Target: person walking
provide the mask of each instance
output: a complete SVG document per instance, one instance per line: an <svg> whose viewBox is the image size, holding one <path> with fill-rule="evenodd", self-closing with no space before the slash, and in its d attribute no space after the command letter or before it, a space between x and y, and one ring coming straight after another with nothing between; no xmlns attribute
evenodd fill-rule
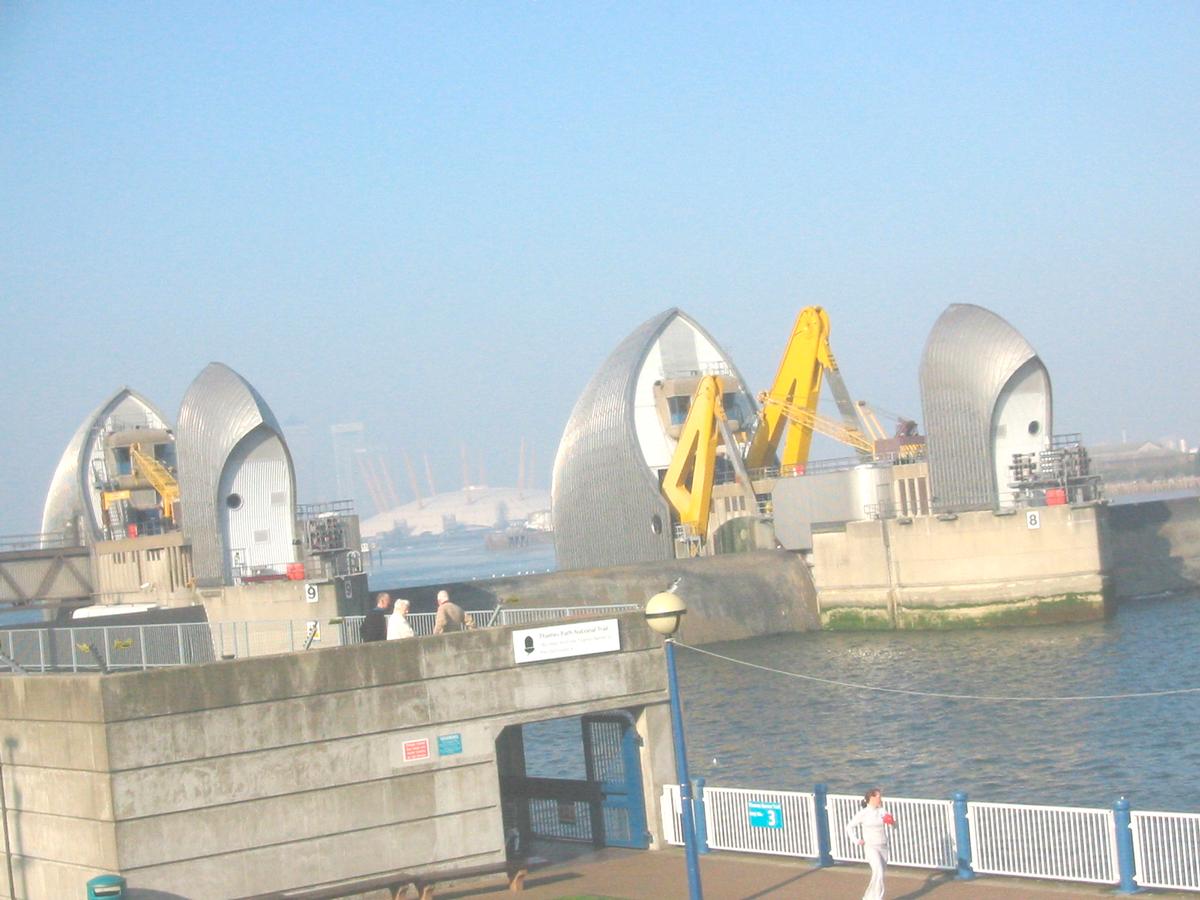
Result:
<svg viewBox="0 0 1200 900"><path fill-rule="evenodd" d="M378 595L375 607L368 611L364 618L361 628L361 642L383 641L386 637L387 629L386 615L391 603L390 595L385 592Z"/></svg>
<svg viewBox="0 0 1200 900"><path fill-rule="evenodd" d="M882 806L882 797L880 788L873 788L864 793L862 808L847 822L845 830L851 841L862 847L871 871L871 878L862 900L881 900L884 896L884 877L889 854L889 829L895 827L895 818Z"/></svg>
<svg viewBox="0 0 1200 900"><path fill-rule="evenodd" d="M387 621L386 640L393 640L414 637L414 632L407 618L410 607L410 601L399 597L394 604L392 612Z"/></svg>
<svg viewBox="0 0 1200 900"><path fill-rule="evenodd" d="M441 634L448 630L470 630L474 628L474 621L472 616L455 603L451 601L447 590L440 590L437 595L437 612L433 634Z"/></svg>

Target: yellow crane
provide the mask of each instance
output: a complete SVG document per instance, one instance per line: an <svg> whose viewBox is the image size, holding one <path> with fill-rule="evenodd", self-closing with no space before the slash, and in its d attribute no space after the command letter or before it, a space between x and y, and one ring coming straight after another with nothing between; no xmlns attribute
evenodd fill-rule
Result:
<svg viewBox="0 0 1200 900"><path fill-rule="evenodd" d="M709 375L702 378L697 386L680 433L676 450L664 475L662 486L665 495L678 514L680 524L691 529L701 538L705 535L711 507L711 498L719 444L724 444L726 456L732 464L738 479L753 501L753 490L741 457L741 450L727 418L723 403L723 385L720 376Z"/></svg>
<svg viewBox="0 0 1200 900"><path fill-rule="evenodd" d="M178 483L169 470L153 456L144 452L138 443L130 446L130 454L135 472L148 481L161 498L164 518L174 520L174 510L180 496Z"/></svg>
<svg viewBox="0 0 1200 900"><path fill-rule="evenodd" d="M173 521L180 496L179 486L174 476L163 464L152 455L145 452L140 444L129 445L129 451L132 470L136 477L148 483L160 496L163 518ZM131 490L127 488L101 492L101 509L107 514L110 507L122 501L128 501L131 497Z"/></svg>
<svg viewBox="0 0 1200 900"><path fill-rule="evenodd" d="M871 454L871 442L863 432L854 404L845 386L829 343L830 324L828 314L819 306L804 308L797 317L772 387L759 396L761 406L758 425L746 454L746 467L756 469L773 465L778 457L780 467L793 469L804 466L807 461L814 430L853 446L865 455ZM816 410L823 379L827 377L844 424L840 426L820 416ZM784 444L782 454L777 457L781 440Z"/></svg>
<svg viewBox="0 0 1200 900"><path fill-rule="evenodd" d="M797 317L771 389L758 395L760 406L757 425L747 446L745 433L732 434L722 403L723 388L720 376L704 376L697 385L661 488L682 524L703 540L707 530L719 440L724 442L725 454L750 501L757 504L748 470L768 468L778 464L783 471L799 472L806 465L814 431L854 448L864 459L873 457L878 446L916 451L915 423L904 419L905 431L890 439L872 410L864 403L855 404L851 399L829 344L830 319L821 306L804 308ZM816 411L822 383L827 380L843 421L825 418Z"/></svg>

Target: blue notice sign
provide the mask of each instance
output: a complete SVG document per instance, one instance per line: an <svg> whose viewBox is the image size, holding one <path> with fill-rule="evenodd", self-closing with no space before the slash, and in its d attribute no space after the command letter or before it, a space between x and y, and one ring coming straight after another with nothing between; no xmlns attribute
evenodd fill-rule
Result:
<svg viewBox="0 0 1200 900"><path fill-rule="evenodd" d="M438 750L439 756L444 756L461 754L463 749L462 738L460 733L445 735L438 735L437 740Z"/></svg>
<svg viewBox="0 0 1200 900"><path fill-rule="evenodd" d="M748 802L748 820L751 827L782 829L784 825L782 804L765 802Z"/></svg>

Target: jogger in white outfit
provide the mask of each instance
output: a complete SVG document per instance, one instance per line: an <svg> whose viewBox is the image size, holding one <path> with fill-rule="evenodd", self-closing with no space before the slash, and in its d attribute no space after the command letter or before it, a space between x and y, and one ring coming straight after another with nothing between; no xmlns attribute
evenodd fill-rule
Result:
<svg viewBox="0 0 1200 900"><path fill-rule="evenodd" d="M846 831L849 838L864 848L864 853L871 870L871 879L862 900L881 900L884 896L884 876L888 859L889 843L888 829L895 826L894 817L882 807L881 791L875 787L864 794L863 808L847 822Z"/></svg>

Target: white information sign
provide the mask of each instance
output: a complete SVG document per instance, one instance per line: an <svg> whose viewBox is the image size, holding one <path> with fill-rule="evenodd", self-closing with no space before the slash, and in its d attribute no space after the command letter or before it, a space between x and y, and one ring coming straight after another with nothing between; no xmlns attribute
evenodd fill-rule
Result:
<svg viewBox="0 0 1200 900"><path fill-rule="evenodd" d="M1027 527L1030 529L1039 529L1041 524L1040 519L1040 512L1036 510L1028 510L1026 513Z"/></svg>
<svg viewBox="0 0 1200 900"><path fill-rule="evenodd" d="M306 583L304 592L306 602L311 603L316 603L319 599L319 591L317 585L313 583Z"/></svg>
<svg viewBox="0 0 1200 900"><path fill-rule="evenodd" d="M512 634L515 662L520 663L558 659L621 650L618 619L605 619L536 628L515 630Z"/></svg>

